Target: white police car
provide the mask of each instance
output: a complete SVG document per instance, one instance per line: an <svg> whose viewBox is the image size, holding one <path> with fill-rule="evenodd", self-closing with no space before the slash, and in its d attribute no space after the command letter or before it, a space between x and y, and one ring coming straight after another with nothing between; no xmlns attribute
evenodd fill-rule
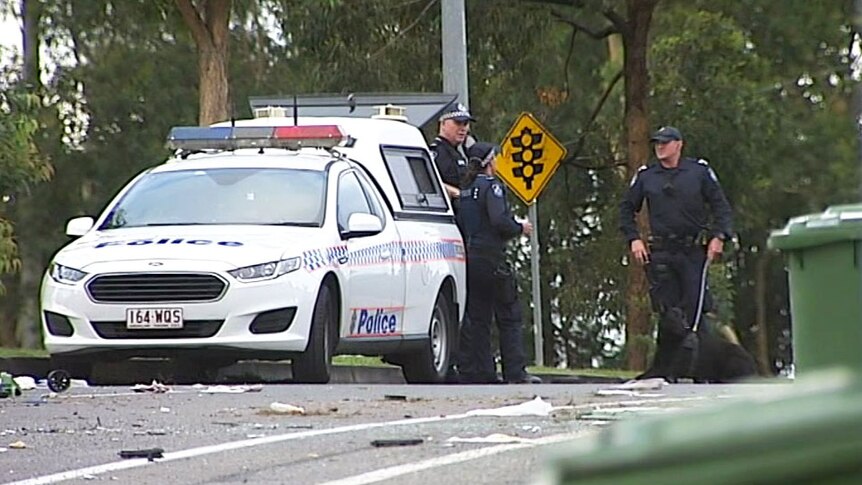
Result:
<svg viewBox="0 0 862 485"><path fill-rule="evenodd" d="M380 355L401 365L408 382L440 382L445 378L465 304L465 266L463 245L439 177L421 132L410 124L389 119L349 118L294 118L281 115L203 127L174 127L167 143L178 153L165 163L144 171L125 186L97 219L81 217L68 221L67 234L79 237L56 253L42 282L41 301L44 342L56 365L85 375L99 362L134 357L171 357L196 370L226 365L240 359L291 359L295 381L328 382L332 356L337 353Z"/></svg>

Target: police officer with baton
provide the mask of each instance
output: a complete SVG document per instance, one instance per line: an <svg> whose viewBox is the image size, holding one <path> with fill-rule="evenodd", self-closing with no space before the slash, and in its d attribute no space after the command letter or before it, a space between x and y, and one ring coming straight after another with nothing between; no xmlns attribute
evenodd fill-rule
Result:
<svg viewBox="0 0 862 485"><path fill-rule="evenodd" d="M460 216L467 248L467 321L463 331L467 334L460 364L461 383L498 383L495 364L491 349L491 322L495 317L498 328L504 381L508 383L541 383L541 378L527 374L522 332L522 313L513 271L504 256L508 241L521 235L530 235L534 227L527 221L518 222L511 213L503 186L495 178L497 146L484 142L477 142L468 149L469 158L467 174L462 186L467 188L460 193Z"/></svg>
<svg viewBox="0 0 862 485"><path fill-rule="evenodd" d="M678 129L666 125L651 136L658 163L641 167L633 178L620 206L620 228L634 260L645 267L650 287L649 291L653 310L662 315L674 308L681 309L689 328L695 329L700 322L702 313L711 311L711 302L706 281L707 266L722 255L725 241L732 237L732 215L730 206L714 171L705 160L682 157L683 137ZM651 236L645 241L638 229L634 218L645 200L648 208ZM663 338L659 330L659 344Z"/></svg>

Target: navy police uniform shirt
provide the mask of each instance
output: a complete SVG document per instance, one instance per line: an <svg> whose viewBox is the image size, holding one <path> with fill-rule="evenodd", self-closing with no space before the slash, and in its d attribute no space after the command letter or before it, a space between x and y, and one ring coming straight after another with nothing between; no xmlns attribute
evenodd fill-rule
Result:
<svg viewBox="0 0 862 485"><path fill-rule="evenodd" d="M462 180L467 170L467 157L461 146L454 146L447 140L438 135L429 145L433 156L444 183L460 189Z"/></svg>
<svg viewBox="0 0 862 485"><path fill-rule="evenodd" d="M515 220L510 210L505 191L501 183L491 176L479 174L470 187L461 191L461 217L469 254L471 250L476 249L502 256L508 241L522 233L522 225Z"/></svg>
<svg viewBox="0 0 862 485"><path fill-rule="evenodd" d="M706 161L683 157L676 168L665 168L659 163L641 167L633 178L620 206L620 228L628 243L640 237L634 217L646 199L649 212L649 221L652 234L660 238L696 238L702 231L713 237L730 238L732 233L732 216L731 209L715 174Z"/></svg>

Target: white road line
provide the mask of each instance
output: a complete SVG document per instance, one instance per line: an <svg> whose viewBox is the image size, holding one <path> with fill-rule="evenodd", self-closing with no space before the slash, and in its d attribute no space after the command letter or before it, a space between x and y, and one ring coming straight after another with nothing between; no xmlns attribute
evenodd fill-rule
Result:
<svg viewBox="0 0 862 485"><path fill-rule="evenodd" d="M317 430L298 432L243 440L165 453L161 459L151 462L144 458L124 460L88 467L8 483L5 485L36 485L56 483L67 480L103 474L109 472L122 470L150 465L155 463L166 462L261 445L327 435L345 433L385 427L420 424L461 419L471 417L465 414L405 419L385 422L367 423Z"/></svg>
<svg viewBox="0 0 862 485"><path fill-rule="evenodd" d="M590 432L578 432L553 435L525 442L493 446L465 451L433 458L418 462L404 464L376 470L358 475L324 483L320 485L362 485L374 483L398 477L404 475L437 467L450 465L486 457L510 451L572 440L585 435Z"/></svg>
<svg viewBox="0 0 862 485"><path fill-rule="evenodd" d="M326 429L306 431L249 439L165 453L162 459L152 462L144 458L122 460L13 482L9 482L3 485L37 485L57 483L62 481L96 475L160 463L255 446L327 435L353 432L377 428L438 422L474 417L465 413L452 415L405 419L385 422L367 423ZM700 400L702 398L666 398L662 399L651 399L597 402L579 405L554 407L554 409L580 409L599 406L614 406L637 405ZM492 454L526 446L536 446L530 442L529 444L507 444L473 451L472 453L480 453L479 457L491 450L501 449L490 454ZM459 461L470 460L471 452L465 452L467 457ZM542 439L550 439L560 435L555 435ZM460 456L460 453L448 458Z"/></svg>

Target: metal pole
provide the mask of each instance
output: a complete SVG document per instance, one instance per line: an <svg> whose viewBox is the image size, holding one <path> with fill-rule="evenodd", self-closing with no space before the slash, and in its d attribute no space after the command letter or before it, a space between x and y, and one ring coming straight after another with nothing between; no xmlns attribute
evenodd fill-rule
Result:
<svg viewBox="0 0 862 485"><path fill-rule="evenodd" d="M858 151L859 161L862 162L862 86L857 82L854 91L854 108L853 112L854 122L854 127L856 131L858 143ZM857 35L862 35L862 0L854 0L853 23L853 27ZM862 54L857 52L855 61L858 62ZM859 194L862 198L862 179L860 179L860 189ZM854 43L859 42L858 37Z"/></svg>
<svg viewBox="0 0 862 485"><path fill-rule="evenodd" d="M466 45L467 46L464 0L441 0L441 15L442 21L441 28L443 91L447 93L458 93L458 101L469 107L469 100Z"/></svg>
<svg viewBox="0 0 862 485"><path fill-rule="evenodd" d="M530 238L531 252L531 263L533 310L534 343L535 359L535 366L544 366L543 351L542 316L541 282L540 275L540 260L538 230L538 213L537 208L538 202L534 201L529 207L529 219L533 226L533 231Z"/></svg>

